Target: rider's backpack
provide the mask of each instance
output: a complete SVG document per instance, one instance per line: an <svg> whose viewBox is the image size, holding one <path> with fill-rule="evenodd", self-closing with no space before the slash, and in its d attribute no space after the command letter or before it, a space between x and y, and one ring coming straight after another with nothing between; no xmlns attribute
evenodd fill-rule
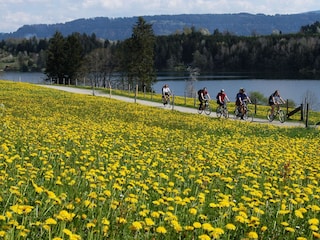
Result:
<svg viewBox="0 0 320 240"><path fill-rule="evenodd" d="M201 88L199 91L198 89L198 96L200 96L203 91Z"/></svg>
<svg viewBox="0 0 320 240"><path fill-rule="evenodd" d="M219 92L216 97L216 100L219 100Z"/></svg>

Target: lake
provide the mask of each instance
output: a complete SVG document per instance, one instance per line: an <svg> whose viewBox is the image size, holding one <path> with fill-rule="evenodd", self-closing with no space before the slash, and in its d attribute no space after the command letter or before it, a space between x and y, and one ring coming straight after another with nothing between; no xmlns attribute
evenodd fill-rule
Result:
<svg viewBox="0 0 320 240"><path fill-rule="evenodd" d="M307 92L315 97L317 102L315 109L320 109L319 96L320 98L320 79L262 79L248 78L242 75L230 74L225 76L217 75L208 75L198 76L196 81L194 81L193 86L195 90L205 87L207 87L212 98L214 98L219 90L224 88L232 102L235 98L236 94L241 87L245 88L248 93L253 92L259 92L267 97L277 89L280 91L281 95L284 99L289 99L293 101L298 105L304 102L304 98ZM157 78L158 82L153 85L153 88L156 93L160 93L163 85L167 83L175 95L180 96L185 96L186 88L190 76L182 76L171 74L173 75L159 75ZM25 82L35 83L37 84L44 83L45 75L42 73L30 73L8 72L0 72L0 79Z"/></svg>

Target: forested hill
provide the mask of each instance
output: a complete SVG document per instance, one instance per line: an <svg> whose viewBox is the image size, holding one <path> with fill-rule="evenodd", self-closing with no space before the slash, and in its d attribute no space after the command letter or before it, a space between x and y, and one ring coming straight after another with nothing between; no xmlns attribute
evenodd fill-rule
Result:
<svg viewBox="0 0 320 240"><path fill-rule="evenodd" d="M181 32L186 28L206 29L211 35L216 29L220 32L228 32L240 36L249 36L254 34L263 35L268 35L274 32L291 33L295 33L299 32L301 26L308 25L320 20L320 11L286 15L275 15L253 14L244 13L234 14L193 14L171 15L142 16L147 22L152 24L155 35L168 35L177 32ZM65 36L69 35L75 32L84 33L90 35L94 33L97 37L110 40L122 40L130 37L132 32L132 26L137 22L137 17L119 18L97 17L89 19L79 19L65 23L25 25L20 28L16 31L12 33L0 33L0 39L15 38L23 38L33 36L40 38L51 38L56 31L60 32Z"/></svg>

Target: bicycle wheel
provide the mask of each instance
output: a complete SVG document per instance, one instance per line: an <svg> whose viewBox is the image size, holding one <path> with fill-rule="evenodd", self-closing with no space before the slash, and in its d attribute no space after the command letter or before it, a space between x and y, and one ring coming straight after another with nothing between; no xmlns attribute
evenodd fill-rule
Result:
<svg viewBox="0 0 320 240"><path fill-rule="evenodd" d="M225 118L229 118L229 113L227 108L224 108L222 114Z"/></svg>
<svg viewBox="0 0 320 240"><path fill-rule="evenodd" d="M267 112L267 120L268 118L269 122L272 122L274 120L274 116L271 115L271 109L268 109Z"/></svg>
<svg viewBox="0 0 320 240"><path fill-rule="evenodd" d="M279 116L279 121L282 123L284 123L286 119L286 118L285 114L283 110L279 110L278 115L279 115L278 118Z"/></svg>
<svg viewBox="0 0 320 240"><path fill-rule="evenodd" d="M249 109L247 109L245 114L244 115L244 119L252 122L253 120L253 112Z"/></svg>
<svg viewBox="0 0 320 240"><path fill-rule="evenodd" d="M234 119L236 119L240 117L240 114L238 109L236 106L234 113Z"/></svg>
<svg viewBox="0 0 320 240"><path fill-rule="evenodd" d="M210 105L209 105L205 106L205 107L204 111L206 115L210 115L212 111Z"/></svg>
<svg viewBox="0 0 320 240"><path fill-rule="evenodd" d="M218 106L216 110L216 114L219 119L222 115L222 110L220 106Z"/></svg>

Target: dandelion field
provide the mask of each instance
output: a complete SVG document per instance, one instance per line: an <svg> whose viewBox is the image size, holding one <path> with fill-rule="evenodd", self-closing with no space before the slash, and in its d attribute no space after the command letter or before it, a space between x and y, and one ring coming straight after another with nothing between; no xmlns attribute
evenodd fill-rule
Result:
<svg viewBox="0 0 320 240"><path fill-rule="evenodd" d="M320 201L320 144L318 129L283 128L246 122L234 121L147 107L137 104L130 104L106 98L68 93L30 84L1 81L0 112L0 239L158 239L319 239Z"/></svg>

